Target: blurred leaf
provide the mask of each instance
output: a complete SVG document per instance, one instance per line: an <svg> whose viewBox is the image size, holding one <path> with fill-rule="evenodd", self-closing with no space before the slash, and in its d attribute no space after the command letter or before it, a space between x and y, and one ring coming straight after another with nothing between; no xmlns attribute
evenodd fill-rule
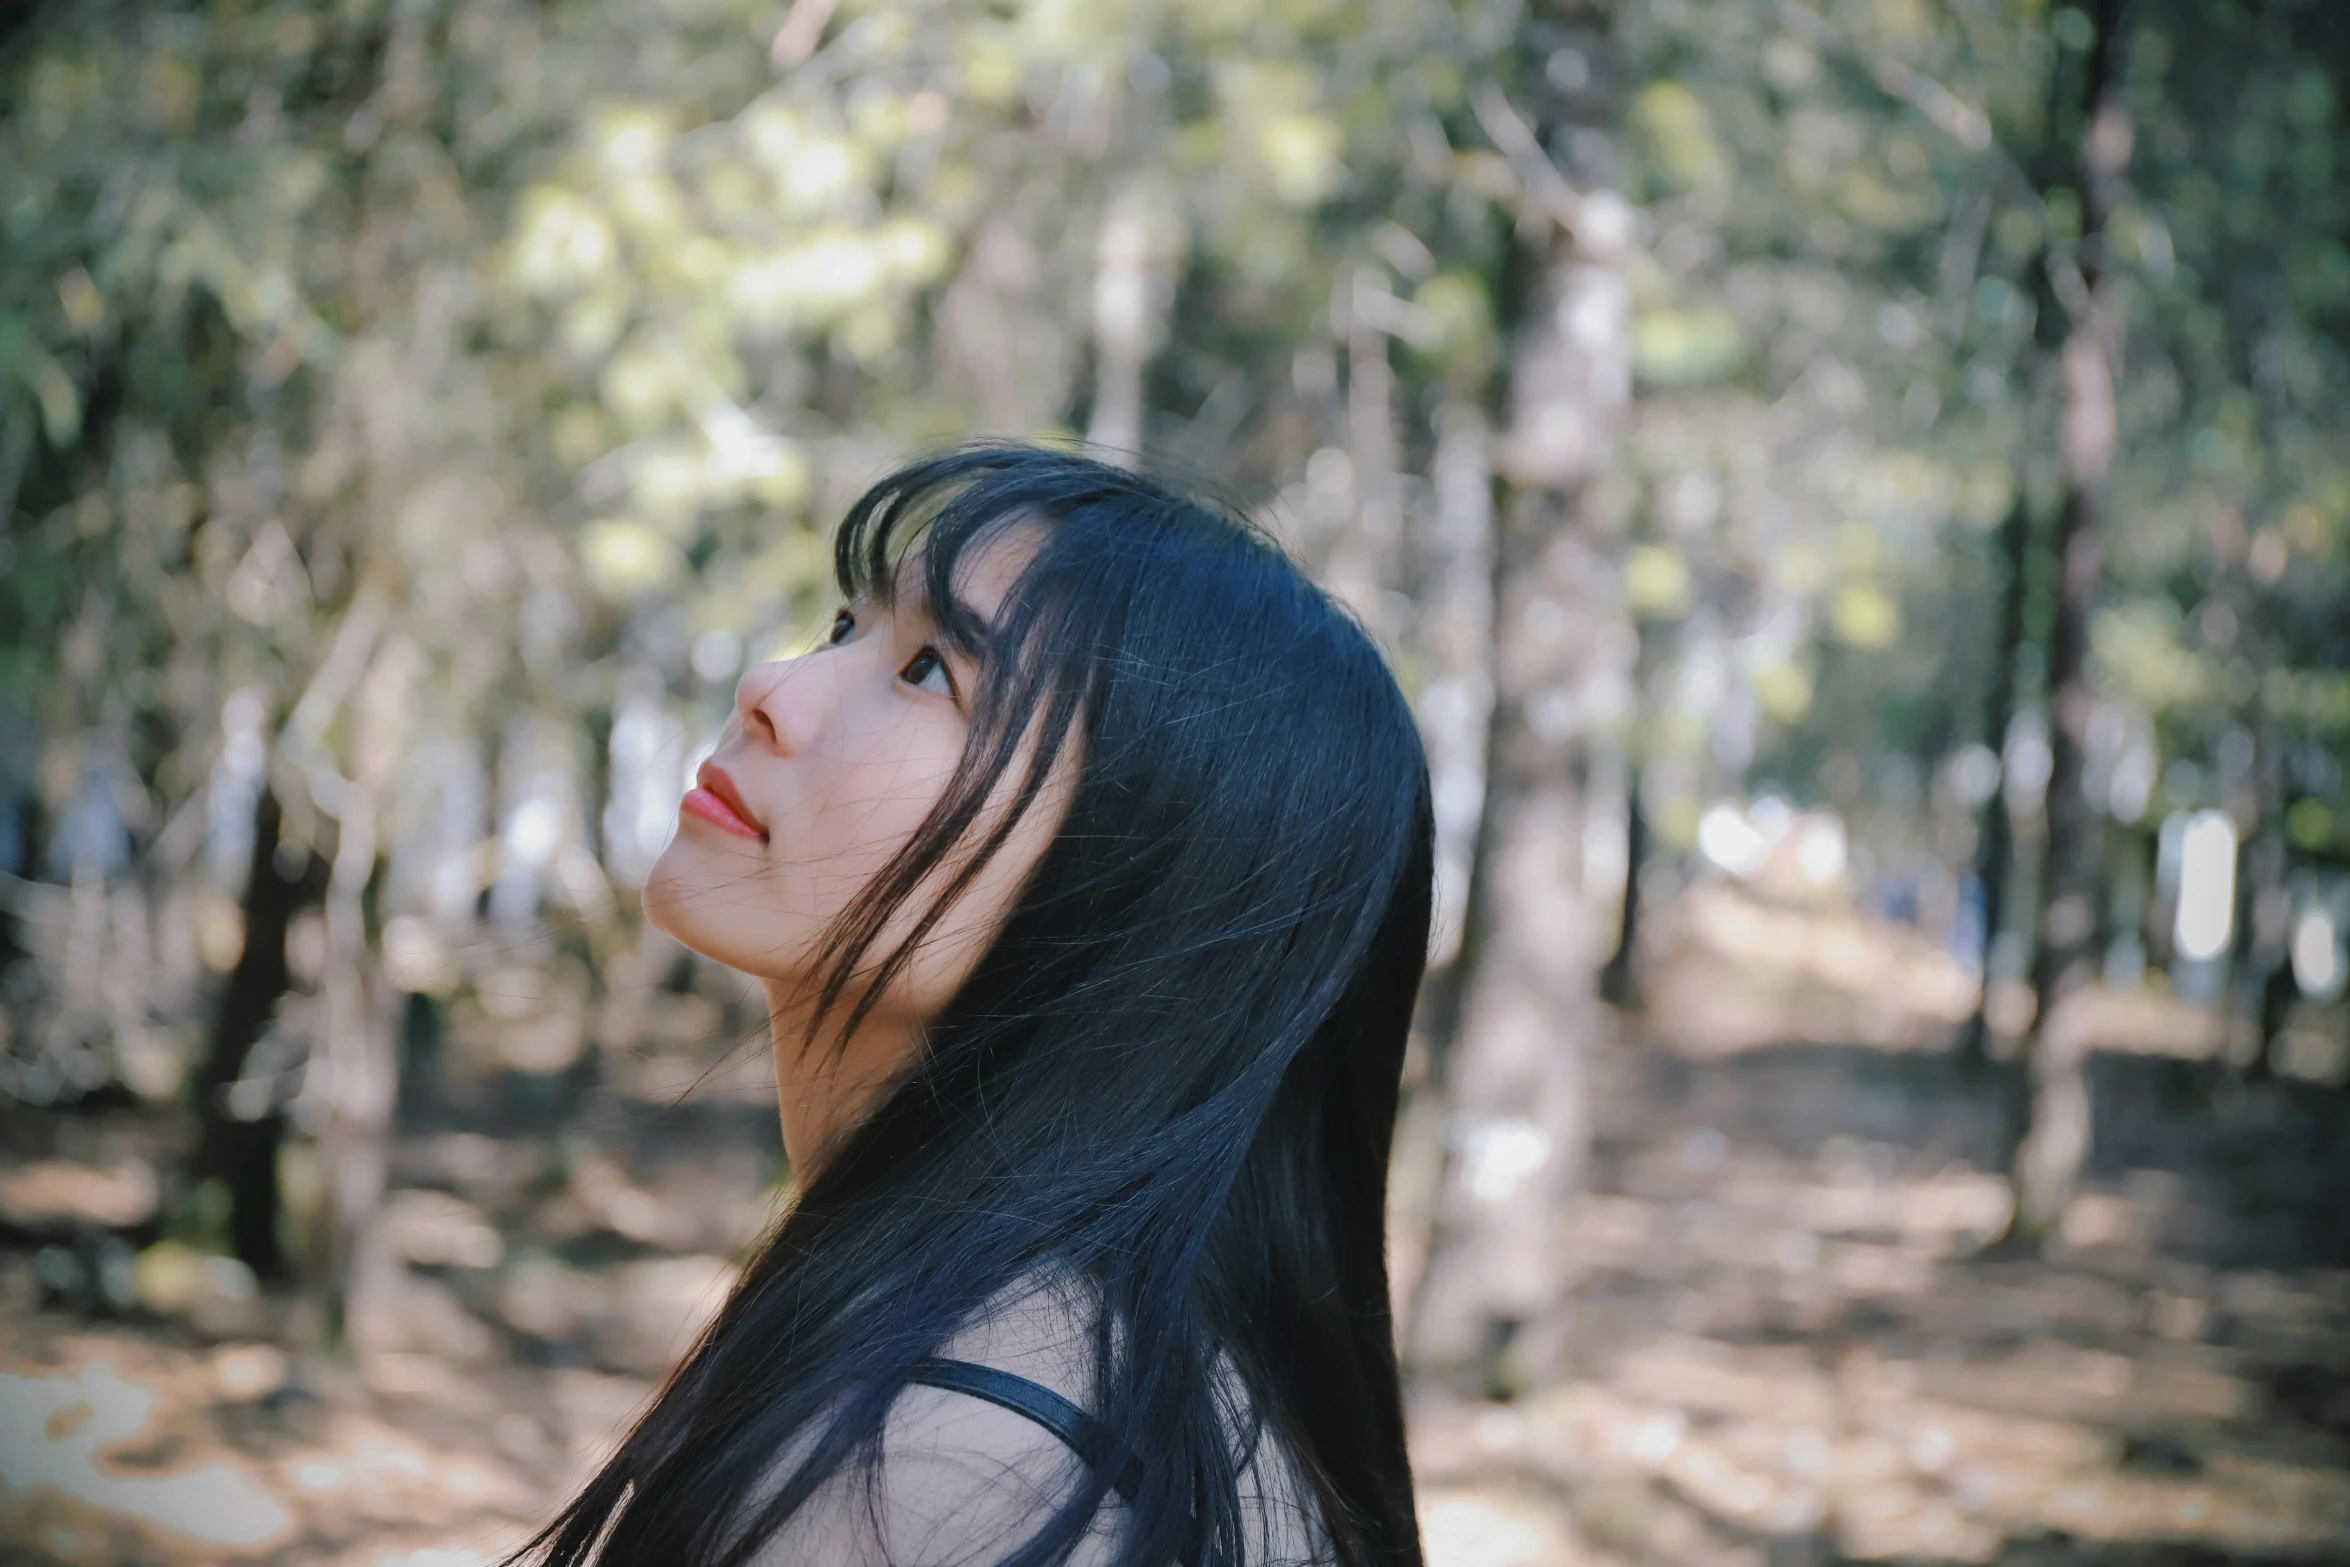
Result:
<svg viewBox="0 0 2350 1567"><path fill-rule="evenodd" d="M1472 273L1453 269L1430 277L1415 290L1411 300L1421 311L1428 328L1426 341L1413 346L1443 367L1444 374L1464 385L1475 385L1490 373L1501 346L1494 330L1491 301L1482 282Z"/></svg>
<svg viewBox="0 0 2350 1567"><path fill-rule="evenodd" d="M1779 724L1793 724L1804 718L1811 708L1813 696L1813 680L1792 662L1780 661L1765 666L1751 674L1750 684L1766 715Z"/></svg>
<svg viewBox="0 0 2350 1567"><path fill-rule="evenodd" d="M1636 615L1651 618L1667 618L1685 613L1690 602L1691 582L1688 564L1678 551L1666 546L1650 545L1635 549L1627 559L1622 576L1627 603Z"/></svg>
<svg viewBox="0 0 2350 1567"><path fill-rule="evenodd" d="M1679 81L1666 80L1649 83L1635 96L1631 116L1632 129L1648 150L1652 164L1672 188L1682 191L1715 190L1730 178L1730 164L1720 144L1713 118L1698 95Z"/></svg>
<svg viewBox="0 0 2350 1567"><path fill-rule="evenodd" d="M1259 132L1258 147L1278 194L1294 206L1308 206L1320 200L1334 189L1342 169L1338 154L1342 139L1336 126L1322 116L1306 113L1290 113L1271 116Z"/></svg>
<svg viewBox="0 0 2350 1567"><path fill-rule="evenodd" d="M684 575L685 563L675 546L657 530L632 519L607 519L589 524L580 534L580 551L592 585L607 598L622 603L671 587Z"/></svg>
<svg viewBox="0 0 2350 1567"><path fill-rule="evenodd" d="M1832 622L1837 636L1847 644L1864 649L1878 649L1890 645L1901 631L1899 611L1892 599L1876 587L1854 584L1841 590L1833 601Z"/></svg>
<svg viewBox="0 0 2350 1567"><path fill-rule="evenodd" d="M54 358L35 348L22 350L17 371L26 380L37 399L41 412L44 433L53 447L64 448L73 442L81 427L81 400L71 378Z"/></svg>
<svg viewBox="0 0 2350 1567"><path fill-rule="evenodd" d="M1736 370L1744 357L1743 337L1735 317L1726 307L1708 304L1688 309L1661 309L1640 312L1634 322L1634 361L1636 373L1644 384L1661 389L1687 389L1720 380Z"/></svg>

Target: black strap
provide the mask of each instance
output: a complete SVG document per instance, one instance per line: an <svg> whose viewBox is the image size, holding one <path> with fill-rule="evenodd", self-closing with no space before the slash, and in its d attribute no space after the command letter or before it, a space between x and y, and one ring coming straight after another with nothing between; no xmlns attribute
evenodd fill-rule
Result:
<svg viewBox="0 0 2350 1567"><path fill-rule="evenodd" d="M1090 1465L1100 1468L1123 1456L1123 1462L1114 1463L1112 1488L1130 1504L1140 1481L1140 1464L1130 1456L1114 1455L1097 1423L1075 1404L1033 1381L985 1365L933 1357L916 1361L908 1373L908 1381L981 1399L1023 1416L1050 1432Z"/></svg>

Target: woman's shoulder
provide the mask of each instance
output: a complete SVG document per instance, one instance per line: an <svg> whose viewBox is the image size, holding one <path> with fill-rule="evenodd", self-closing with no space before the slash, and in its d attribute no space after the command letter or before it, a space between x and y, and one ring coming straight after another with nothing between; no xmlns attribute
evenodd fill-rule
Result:
<svg viewBox="0 0 2350 1567"><path fill-rule="evenodd" d="M970 1390L916 1381L897 1395L882 1432L879 1466L836 1473L765 1545L754 1567L961 1567L1006 1556L1082 1489L1089 1478L1079 1453L1046 1423ZM1039 1273L1002 1292L934 1352L934 1359L1017 1379L1086 1415L1095 1409L1100 1324L1098 1298L1081 1279ZM1234 1431L1247 1559L1270 1564L1321 1560L1327 1535L1293 1456L1272 1430L1248 1417L1234 1377L1232 1415L1249 1429ZM1114 1559L1124 1507L1115 1493L1107 1496L1069 1562L1075 1567L1100 1567Z"/></svg>
<svg viewBox="0 0 2350 1567"><path fill-rule="evenodd" d="M1094 1408L1100 1327L1098 1297L1083 1280L1060 1275L1037 1275L999 1296L982 1315L937 1351L940 1357L1018 1376L1088 1413ZM1247 1560L1268 1564L1313 1562L1326 1557L1327 1534L1293 1452L1272 1428L1256 1418L1234 1365L1226 1357L1218 1369L1238 1462L1237 1487ZM1070 1449L1052 1437L1041 1451L1033 1445L1043 1429L1022 1416L998 1409L983 1431L973 1407L979 1400L918 1387L900 1399L897 1409L914 1413L913 1442L954 1445L968 1436L1010 1442L1017 1434L1001 1421L1030 1426L1025 1461L1048 1465ZM1107 1499L1093 1536L1072 1561L1094 1561L1088 1551L1098 1544L1106 1551L1120 1506L1115 1495ZM1078 1470L1060 1470L1074 1481Z"/></svg>
<svg viewBox="0 0 2350 1567"><path fill-rule="evenodd" d="M770 1538L754 1560L758 1567L819 1563L821 1567L936 1567L997 1559L1017 1547L1080 1489L1087 1479L1080 1456L1045 1424L970 1392L916 1382L898 1395L883 1427L877 1466L851 1466L835 1475ZM1020 1379L1082 1410L1091 1407L1093 1317L1083 1288L1059 1278L1037 1278L1005 1292L936 1352L938 1358ZM1069 1562L1084 1567L1113 1559L1118 1506L1108 1501Z"/></svg>
<svg viewBox="0 0 2350 1567"><path fill-rule="evenodd" d="M1083 1410L1091 1410L1097 1389L1099 1309L1098 1296L1087 1282L1063 1272L1037 1272L998 1293L972 1320L934 1352L937 1358L981 1366L1032 1382Z"/></svg>

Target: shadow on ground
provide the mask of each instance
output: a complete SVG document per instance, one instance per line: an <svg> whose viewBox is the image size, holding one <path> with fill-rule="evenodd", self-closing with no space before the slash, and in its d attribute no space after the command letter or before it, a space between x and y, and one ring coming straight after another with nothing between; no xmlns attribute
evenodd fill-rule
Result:
<svg viewBox="0 0 2350 1567"><path fill-rule="evenodd" d="M1945 1048L1768 1043L1733 1051L1639 1027L1595 1059L1594 1160L1572 1241L1584 1269L1571 1326L1573 1377L1508 1405L1420 1400L1415 1449L1430 1499L1431 1556L1438 1565L1569 1562L1794 1564L1866 1560L2153 1567L2350 1560L2350 1103L2339 1089L2298 1081L2241 1082L2203 1061L2104 1053L2093 1064L2098 1151L2057 1252L2043 1262L1993 1261L1976 1255L2006 1214L2000 1168L2010 1088L2004 1069L1968 1074Z"/></svg>
<svg viewBox="0 0 2350 1567"><path fill-rule="evenodd" d="M1698 971L1712 1012L1653 1016L1592 1059L1595 1153L1570 1233L1582 1280L1572 1306L1570 1375L1506 1405L1415 1396L1415 1446L1432 1567L1803 1566L1859 1560L2039 1567L2262 1567L2350 1560L2350 1107L2339 1090L2291 1080L2241 1085L2200 1061L2108 1051L2094 1063L2098 1154L2058 1255L2040 1263L1976 1259L2003 1216L2004 1080L1958 1070L1931 1005L1911 1006L1881 977L1899 967L1849 930L1802 950L1868 989L1730 994L1719 966ZM647 989L585 1037L588 1052L560 1078L484 1068L408 1119L386 1214L400 1282L370 1307L356 1360L306 1358L302 1309L166 1232L164 1187L184 1152L169 1114L129 1108L0 1124L0 1534L8 1561L89 1565L257 1562L280 1567L479 1567L519 1540L597 1460L710 1307L774 1210L778 1176L770 1085L720 1001ZM504 1048L455 1030L451 1050Z"/></svg>

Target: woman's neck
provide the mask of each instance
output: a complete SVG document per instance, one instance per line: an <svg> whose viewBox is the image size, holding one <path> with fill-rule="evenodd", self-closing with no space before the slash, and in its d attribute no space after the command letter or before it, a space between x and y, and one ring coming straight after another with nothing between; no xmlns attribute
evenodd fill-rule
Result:
<svg viewBox="0 0 2350 1567"><path fill-rule="evenodd" d="M782 1136L795 1181L804 1184L834 1147L865 1118L910 1063L921 1033L917 1021L875 1010L845 1044L824 1033L810 1043L811 1006L803 988L770 981L766 984Z"/></svg>

